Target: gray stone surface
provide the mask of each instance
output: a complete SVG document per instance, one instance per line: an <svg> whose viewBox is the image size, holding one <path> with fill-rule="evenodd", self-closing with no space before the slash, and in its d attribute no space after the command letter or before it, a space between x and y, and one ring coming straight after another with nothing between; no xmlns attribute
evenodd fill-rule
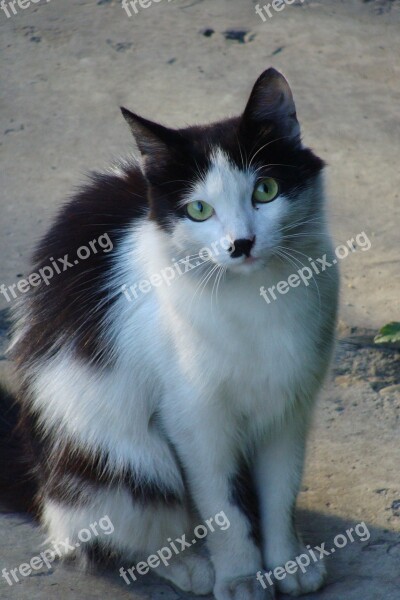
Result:
<svg viewBox="0 0 400 600"><path fill-rule="evenodd" d="M327 180L335 241L342 243L364 230L373 242L369 252L358 251L342 261L341 339L332 376L322 395L309 445L305 482L299 501L299 523L311 545L326 541L365 520L371 533L370 541L351 543L328 559L330 575L326 589L310 597L320 600L398 600L400 596L400 518L396 500L400 500L399 459L400 378L397 353L371 347L369 329L399 316L400 286L398 272L400 170L398 164L400 117L400 9L398 0L299 2L283 9L264 24L254 12L254 3L235 0L163 0L128 18L116 0L42 0L7 19L0 10L2 86L0 149L2 155L1 190L0 283L11 284L27 271L32 245L45 230L60 204L87 169L100 168L133 148L130 136L117 108L120 104L174 126L214 119L241 111L253 80L270 64L286 73L293 87L306 142L328 161ZM71 566L56 565L50 572L43 570L10 588L0 577L0 600L101 598L174 600L188 597L159 580L147 578L136 588L126 586L114 571L84 576ZM42 550L43 535L24 516L1 513L0 567L14 568ZM247 32L234 37L223 32L234 29ZM0 331L5 334L4 312L0 314ZM5 360L0 361L0 373L7 370ZM1 308L10 307L2 298Z"/></svg>

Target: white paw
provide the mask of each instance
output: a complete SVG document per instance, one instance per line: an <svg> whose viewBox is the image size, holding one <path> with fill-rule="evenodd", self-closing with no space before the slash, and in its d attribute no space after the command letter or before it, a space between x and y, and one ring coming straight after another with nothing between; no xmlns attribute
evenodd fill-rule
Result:
<svg viewBox="0 0 400 600"><path fill-rule="evenodd" d="M217 600L274 600L274 592L270 589L264 589L258 580L257 580L255 575L244 577L240 577L227 582L217 583L214 589L214 595Z"/></svg>
<svg viewBox="0 0 400 600"><path fill-rule="evenodd" d="M310 564L306 569L304 573L299 568L296 573L292 574L286 573L286 576L281 580L276 582L277 588L283 593L296 596L316 591L324 584L326 577L326 569L323 562L319 560L319 562Z"/></svg>
<svg viewBox="0 0 400 600"><path fill-rule="evenodd" d="M214 573L214 569L209 559L197 554L189 554L183 557L176 557L170 565L166 566L162 565L156 569L156 573L161 577L170 581L177 587L186 592L190 592L196 595L207 595L212 593L215 578Z"/></svg>

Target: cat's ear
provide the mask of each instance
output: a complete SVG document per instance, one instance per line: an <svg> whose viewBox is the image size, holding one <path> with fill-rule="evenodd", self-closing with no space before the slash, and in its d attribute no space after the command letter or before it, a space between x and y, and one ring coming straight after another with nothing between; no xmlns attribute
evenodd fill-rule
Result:
<svg viewBox="0 0 400 600"><path fill-rule="evenodd" d="M159 124L146 119L134 113L123 107L121 107L122 114L129 125L135 139L140 152L143 156L152 155L159 155L177 146L181 141L180 134L175 130L167 128Z"/></svg>
<svg viewBox="0 0 400 600"><path fill-rule="evenodd" d="M281 73L270 67L260 75L254 86L243 115L243 122L255 126L259 125L263 129L269 129L272 127L278 131L282 138L286 137L291 140L300 143L300 127L297 118L295 105L290 87L288 83Z"/></svg>

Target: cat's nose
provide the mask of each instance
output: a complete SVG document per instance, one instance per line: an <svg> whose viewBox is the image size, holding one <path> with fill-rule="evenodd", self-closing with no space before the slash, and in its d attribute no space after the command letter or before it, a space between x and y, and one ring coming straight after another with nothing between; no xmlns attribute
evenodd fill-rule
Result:
<svg viewBox="0 0 400 600"><path fill-rule="evenodd" d="M237 258L243 255L249 258L250 253L255 241L255 236L251 239L238 239L233 241L233 244L229 250L232 258Z"/></svg>

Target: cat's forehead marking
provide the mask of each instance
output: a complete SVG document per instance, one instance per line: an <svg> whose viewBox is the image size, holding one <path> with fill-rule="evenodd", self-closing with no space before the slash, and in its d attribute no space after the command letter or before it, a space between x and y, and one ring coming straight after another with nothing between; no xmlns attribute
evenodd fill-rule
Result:
<svg viewBox="0 0 400 600"><path fill-rule="evenodd" d="M207 192L212 196L216 196L230 189L231 191L244 192L253 181L253 175L247 171L241 170L231 159L228 154L220 147L216 147L211 150L209 161L210 165L204 181Z"/></svg>
<svg viewBox="0 0 400 600"><path fill-rule="evenodd" d="M226 152L219 147L214 147L210 154L210 169L223 176L230 172L233 174L239 171L238 167L234 164Z"/></svg>

